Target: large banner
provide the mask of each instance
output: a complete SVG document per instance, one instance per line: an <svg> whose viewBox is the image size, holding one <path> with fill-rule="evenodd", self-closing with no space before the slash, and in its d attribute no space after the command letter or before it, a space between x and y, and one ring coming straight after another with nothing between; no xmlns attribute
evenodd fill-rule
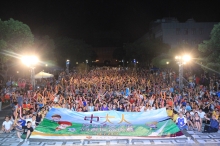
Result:
<svg viewBox="0 0 220 146"><path fill-rule="evenodd" d="M174 137L179 130L175 123L168 117L165 108L150 111L146 112L126 112L110 111L88 112L74 112L70 110L61 108L52 108L48 113L44 119L40 124L34 131L31 136L31 138L36 138L59 139L64 139L95 138L99 137L99 138L108 136L108 138L121 138L136 137L140 138L153 137Z"/></svg>

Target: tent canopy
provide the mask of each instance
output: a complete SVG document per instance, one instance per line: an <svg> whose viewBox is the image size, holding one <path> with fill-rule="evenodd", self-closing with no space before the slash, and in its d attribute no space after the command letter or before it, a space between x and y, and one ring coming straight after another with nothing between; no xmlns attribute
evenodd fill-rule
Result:
<svg viewBox="0 0 220 146"><path fill-rule="evenodd" d="M46 73L41 71L40 73L39 71L39 73L35 75L35 79L49 78L51 78L55 76L52 74Z"/></svg>

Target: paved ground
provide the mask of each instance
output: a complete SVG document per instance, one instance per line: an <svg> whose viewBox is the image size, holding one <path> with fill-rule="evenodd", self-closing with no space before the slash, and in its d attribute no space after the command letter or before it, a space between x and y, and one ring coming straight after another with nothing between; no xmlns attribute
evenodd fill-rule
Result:
<svg viewBox="0 0 220 146"><path fill-rule="evenodd" d="M211 134L205 134L200 132L192 131L186 131L184 133L186 137L187 138L178 139L174 138L168 139L153 139L155 140L150 139L140 140L136 139L112 140L62 140L56 140L36 139L30 139L30 144L28 145L35 146L62 146L83 145L91 145L95 146L102 145L118 145L116 146L125 145L136 145L140 146L144 145L148 145L175 146L185 146L183 145L190 146L195 146L199 145L206 146L220 146L220 130L219 133ZM19 140L17 137L15 132L13 132L9 134L0 134L0 146L25 146L28 144L24 142L20 143L19 144ZM8 107L0 111L0 123L1 125L4 120L4 116L8 115L10 112L11 107ZM190 140L187 139L189 136Z"/></svg>
<svg viewBox="0 0 220 146"><path fill-rule="evenodd" d="M174 146L185 146L183 145L192 146L202 145L205 146L215 146L220 145L220 133L216 134L197 134L193 133L192 135L191 133L192 138L191 140L183 139L161 139L151 140L145 139L147 140L133 140L129 141L128 139L120 140L54 140L30 139L30 144L28 145L35 146L63 146L82 145L119 145L117 146L124 145L136 145L140 146L145 145L149 145ZM19 140L16 136L15 131L14 133L8 134L0 134L0 145L3 146L25 146L28 144L24 142L20 143L19 144Z"/></svg>

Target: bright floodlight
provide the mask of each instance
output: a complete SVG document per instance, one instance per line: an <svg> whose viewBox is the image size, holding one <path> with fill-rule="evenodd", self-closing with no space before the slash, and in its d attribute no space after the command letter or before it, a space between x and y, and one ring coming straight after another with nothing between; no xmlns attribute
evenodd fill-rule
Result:
<svg viewBox="0 0 220 146"><path fill-rule="evenodd" d="M39 60L38 59L36 56L31 56L31 58L30 59L32 64L37 64Z"/></svg>
<svg viewBox="0 0 220 146"><path fill-rule="evenodd" d="M39 60L38 59L36 56L23 56L21 60L22 60L22 61L25 65L30 66L37 64Z"/></svg>
<svg viewBox="0 0 220 146"><path fill-rule="evenodd" d="M184 55L183 57L183 61L187 62L191 60L191 57L188 55Z"/></svg>

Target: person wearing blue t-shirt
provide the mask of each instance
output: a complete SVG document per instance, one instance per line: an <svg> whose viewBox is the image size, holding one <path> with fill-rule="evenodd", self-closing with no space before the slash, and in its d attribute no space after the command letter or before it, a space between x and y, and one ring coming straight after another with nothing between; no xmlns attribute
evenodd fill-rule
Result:
<svg viewBox="0 0 220 146"><path fill-rule="evenodd" d="M170 90L171 94L172 93L174 92L174 88L171 87Z"/></svg>
<svg viewBox="0 0 220 146"><path fill-rule="evenodd" d="M22 119L21 118L21 123L22 127L26 125L26 120Z"/></svg>
<svg viewBox="0 0 220 146"><path fill-rule="evenodd" d="M182 100L182 106L186 106L186 98L183 102Z"/></svg>
<svg viewBox="0 0 220 146"><path fill-rule="evenodd" d="M103 103L103 106L101 107L101 111L108 111L109 110L106 104L107 103Z"/></svg>
<svg viewBox="0 0 220 146"><path fill-rule="evenodd" d="M119 101L118 103L119 107L118 105L117 111L125 112L124 111L124 109L122 104L119 105Z"/></svg>
<svg viewBox="0 0 220 146"><path fill-rule="evenodd" d="M217 92L217 96L220 97L220 92Z"/></svg>
<svg viewBox="0 0 220 146"><path fill-rule="evenodd" d="M180 111L179 116L176 120L177 126L178 126L180 130L187 130L188 129L187 122L186 118L184 117L182 111L181 113Z"/></svg>
<svg viewBox="0 0 220 146"><path fill-rule="evenodd" d="M209 126L205 125L203 133L206 133L217 132L219 128L219 123L215 116L216 115L212 115L212 118L207 118L205 115L205 118L206 120L210 120L210 125Z"/></svg>
<svg viewBox="0 0 220 146"><path fill-rule="evenodd" d="M190 112L192 109L188 101L186 104L186 111Z"/></svg>

